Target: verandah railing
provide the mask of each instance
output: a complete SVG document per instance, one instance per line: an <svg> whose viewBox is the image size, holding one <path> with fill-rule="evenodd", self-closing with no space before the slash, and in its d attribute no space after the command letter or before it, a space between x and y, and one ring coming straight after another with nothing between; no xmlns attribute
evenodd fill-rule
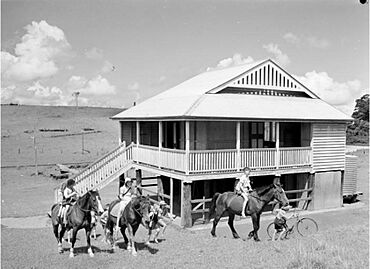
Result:
<svg viewBox="0 0 370 269"><path fill-rule="evenodd" d="M248 166L253 170L287 169L292 168L306 167L311 165L311 153L312 151L310 147L274 148L265 148L241 149L239 154L236 149L210 150L192 150L187 154L184 150L160 148L152 146L131 144L133 151L133 161L155 167L178 171L187 174L203 173L226 172L233 172L239 170L243 167Z"/></svg>

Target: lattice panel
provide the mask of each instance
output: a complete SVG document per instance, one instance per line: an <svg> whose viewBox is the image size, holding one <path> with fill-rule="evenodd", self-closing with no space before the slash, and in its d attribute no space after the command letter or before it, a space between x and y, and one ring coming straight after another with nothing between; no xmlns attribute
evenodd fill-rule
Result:
<svg viewBox="0 0 370 269"><path fill-rule="evenodd" d="M259 68L248 73L244 76L237 79L237 80L233 81L231 85L262 86L276 87L280 88L293 89L301 89L301 86L292 78L288 76L280 70L274 66L269 63Z"/></svg>

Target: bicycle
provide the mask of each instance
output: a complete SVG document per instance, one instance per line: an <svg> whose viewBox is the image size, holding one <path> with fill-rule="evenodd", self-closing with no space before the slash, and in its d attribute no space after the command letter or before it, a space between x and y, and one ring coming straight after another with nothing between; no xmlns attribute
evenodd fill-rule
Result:
<svg viewBox="0 0 370 269"><path fill-rule="evenodd" d="M294 232L294 228L296 228L299 234L304 237L318 232L318 226L317 222L313 219L308 217L305 217L301 218L298 213L293 213L297 216L294 217L295 221L292 226L287 229L281 237L283 239L287 239L289 235L293 234ZM267 233L271 240L275 229L274 225L274 221L267 226Z"/></svg>

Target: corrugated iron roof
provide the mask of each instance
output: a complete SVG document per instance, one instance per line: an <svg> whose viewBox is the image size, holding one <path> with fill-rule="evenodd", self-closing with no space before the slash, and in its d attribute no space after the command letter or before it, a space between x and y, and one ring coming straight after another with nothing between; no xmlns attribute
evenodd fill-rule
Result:
<svg viewBox="0 0 370 269"><path fill-rule="evenodd" d="M198 75L131 108L120 113L112 117L114 119L131 120L129 119L174 118L225 118L264 119L309 120L334 120L347 121L352 119L320 99L313 98L291 97L256 95L232 94L208 94L206 93L222 85L240 75L255 67L268 61L266 60L257 63L237 66L229 68L209 71Z"/></svg>

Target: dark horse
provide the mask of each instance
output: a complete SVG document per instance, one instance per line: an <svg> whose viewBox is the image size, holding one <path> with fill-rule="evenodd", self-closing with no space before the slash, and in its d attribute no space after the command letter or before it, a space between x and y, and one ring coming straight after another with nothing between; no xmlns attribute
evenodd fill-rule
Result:
<svg viewBox="0 0 370 269"><path fill-rule="evenodd" d="M283 205L288 205L289 203L285 193L280 184L275 183L268 186L259 188L250 194L249 197L248 203L245 210L246 215L250 215L252 219L253 229L248 235L248 240L253 236L255 241L260 241L257 233L259 229L260 221L260 216L265 206L271 201L275 199ZM241 215L243 201L242 197L232 192L225 192L221 194L216 192L212 199L210 211L210 217L216 212L213 223L213 227L211 233L216 238L216 227L222 215L226 211L228 211L229 217L228 224L232 232L234 238L239 238L239 236L235 229L233 224L235 215Z"/></svg>
<svg viewBox="0 0 370 269"><path fill-rule="evenodd" d="M63 217L58 216L60 205L59 203L52 206L51 213L51 217L54 234L57 240L58 244L58 249L59 253L63 253L62 243L64 234L66 230L72 229L72 234L70 254L69 256L70 258L74 257L74 245L76 241L76 237L78 230L84 228L86 232L86 235L88 247L88 252L91 257L95 256L94 255L92 249L91 250L90 237L91 230L93 227L91 220L91 211L97 212L99 213L103 211L101 203L101 199L99 193L96 191L88 191L87 193L77 199L76 203L70 207L68 214L67 221L67 225L63 225ZM61 226L60 232L59 230L59 226Z"/></svg>
<svg viewBox="0 0 370 269"><path fill-rule="evenodd" d="M137 254L133 238L141 223L144 227L148 228L150 204L149 197L139 196L137 197L133 197L131 201L127 205L122 213L120 220L120 230L123 237L128 250L132 252L132 255L136 256ZM114 200L109 206L107 219L104 233L108 242L111 244L113 252L115 248L115 243L113 234L113 230L116 225L117 221L117 217L111 214L112 210L115 206L119 207L119 200ZM126 237L125 231L127 227L129 239Z"/></svg>

